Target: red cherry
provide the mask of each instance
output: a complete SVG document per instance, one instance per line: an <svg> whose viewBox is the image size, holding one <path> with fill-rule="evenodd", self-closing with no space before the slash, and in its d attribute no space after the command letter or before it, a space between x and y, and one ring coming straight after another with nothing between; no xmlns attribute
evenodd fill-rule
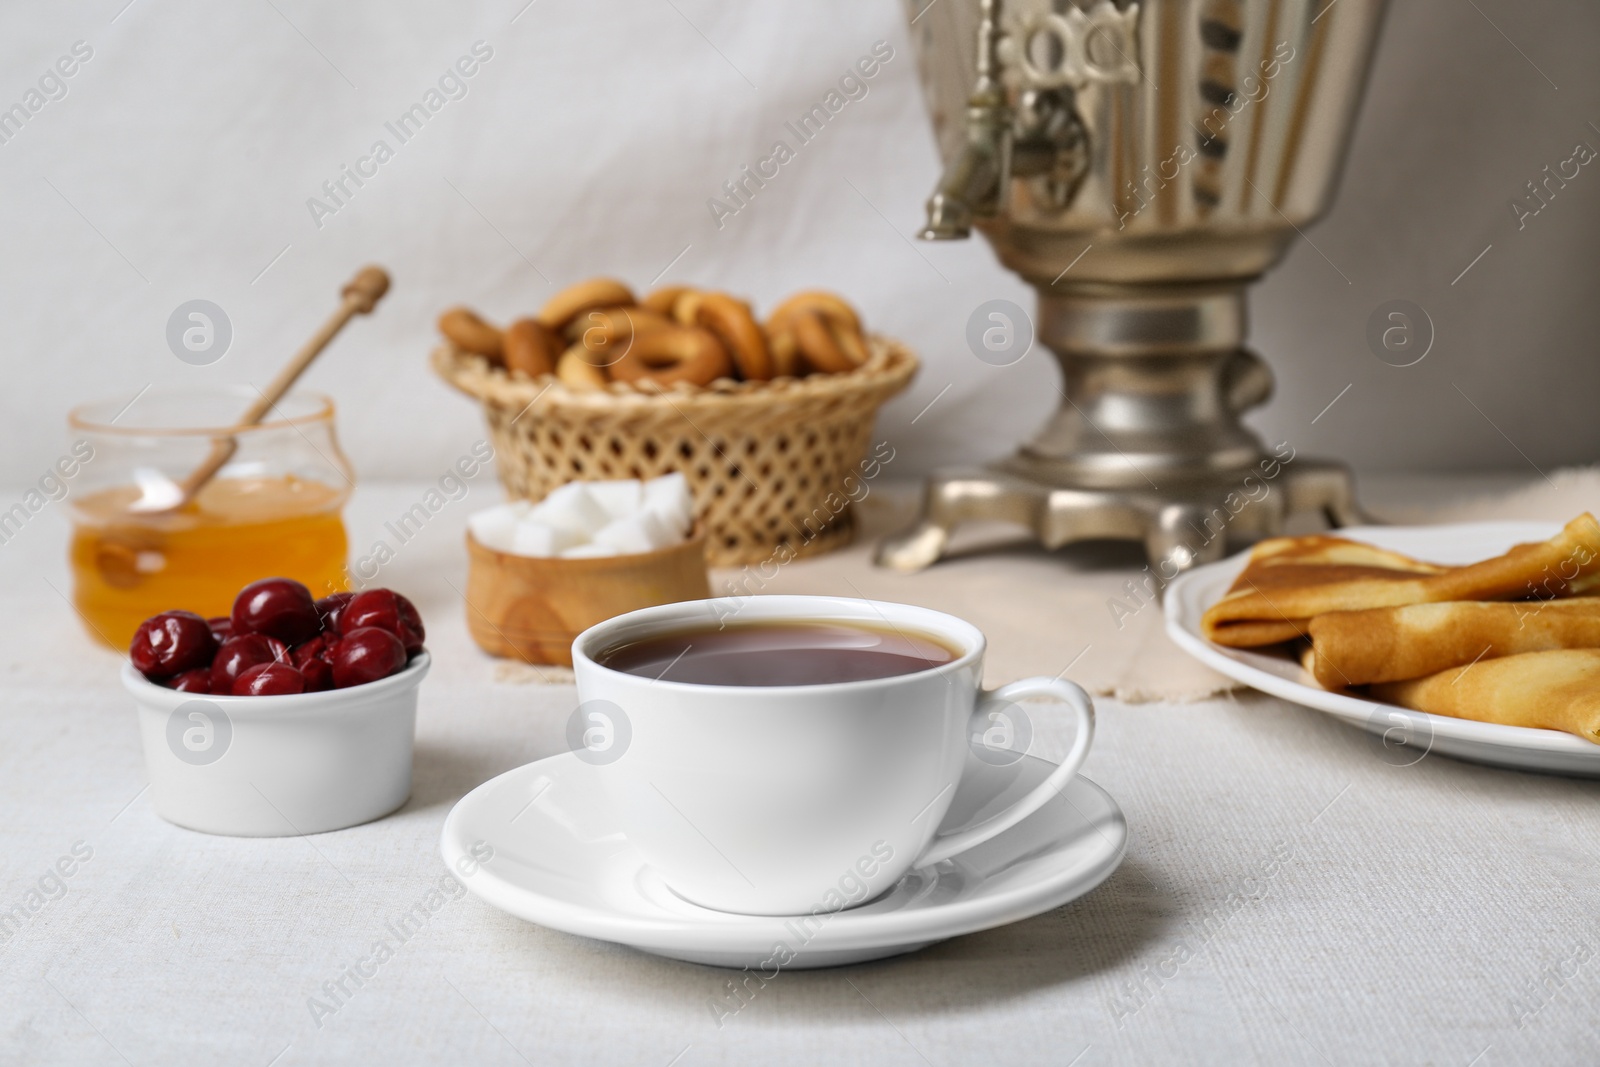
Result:
<svg viewBox="0 0 1600 1067"><path fill-rule="evenodd" d="M307 662L314 659L327 660L332 645L339 638L326 634L321 634L293 647L290 651L290 660L297 669L303 669Z"/></svg>
<svg viewBox="0 0 1600 1067"><path fill-rule="evenodd" d="M321 620L322 628L325 633L339 634L341 617L346 606L357 594L350 592L338 592L318 599L314 604Z"/></svg>
<svg viewBox="0 0 1600 1067"><path fill-rule="evenodd" d="M239 594L234 603L231 616L234 634L261 633L291 645L307 640L321 631L321 621L309 592L301 583L285 578L267 578L248 584Z"/></svg>
<svg viewBox="0 0 1600 1067"><path fill-rule="evenodd" d="M402 668L407 660L405 648L393 633L376 627L364 627L353 630L342 637L334 647L331 661L334 685L338 688L345 688L370 682L386 677Z"/></svg>
<svg viewBox="0 0 1600 1067"><path fill-rule="evenodd" d="M211 693L211 673L208 667L192 668L162 682L164 686L177 691L206 694Z"/></svg>
<svg viewBox="0 0 1600 1067"><path fill-rule="evenodd" d="M360 592L348 603L341 617L341 630L347 634L362 627L377 627L397 636L402 642L408 656L422 649L425 635L423 623L415 607L407 598L388 589L381 588Z"/></svg>
<svg viewBox="0 0 1600 1067"><path fill-rule="evenodd" d="M297 694L305 691L305 680L301 673L286 662L269 662L255 665L240 673L233 683L232 696L267 696Z"/></svg>
<svg viewBox="0 0 1600 1067"><path fill-rule="evenodd" d="M303 665L297 668L304 678L304 692L318 692L334 688L332 667L326 660L314 657L307 659Z"/></svg>
<svg viewBox="0 0 1600 1067"><path fill-rule="evenodd" d="M219 645L233 635L232 619L228 616L218 616L206 619L213 636Z"/></svg>
<svg viewBox="0 0 1600 1067"><path fill-rule="evenodd" d="M211 692L221 694L231 693L236 679L247 669L262 664L287 660L289 655L287 648L279 640L260 634L249 633L229 638L217 651L211 666Z"/></svg>
<svg viewBox="0 0 1600 1067"><path fill-rule="evenodd" d="M130 657L135 667L148 679L157 681L196 667L208 665L218 645L203 617L188 611L167 611L154 616L141 623L130 645Z"/></svg>
<svg viewBox="0 0 1600 1067"><path fill-rule="evenodd" d="M337 636L324 633L290 649L290 660L306 679L305 692L315 692L333 688L333 681L330 658L332 645L339 640Z"/></svg>
<svg viewBox="0 0 1600 1067"><path fill-rule="evenodd" d="M401 620L410 632L399 634L406 649L408 657L422 651L425 638L425 629L419 611L411 601L403 595L395 593Z"/></svg>

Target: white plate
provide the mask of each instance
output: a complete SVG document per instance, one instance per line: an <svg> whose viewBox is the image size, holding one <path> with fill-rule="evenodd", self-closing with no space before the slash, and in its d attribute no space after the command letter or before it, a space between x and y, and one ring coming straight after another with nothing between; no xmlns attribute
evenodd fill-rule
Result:
<svg viewBox="0 0 1600 1067"><path fill-rule="evenodd" d="M1205 610L1223 596L1246 563L1246 553L1184 573L1167 588L1165 602L1167 632L1180 647L1228 677L1280 698L1323 711L1403 746L1385 745L1385 758L1398 763L1414 762L1431 752L1499 767L1600 778L1600 746L1564 732L1489 723L1423 713L1323 690L1298 663L1279 656L1219 646L1201 637L1200 620ZM1334 531L1339 535L1438 564L1466 564L1501 554L1517 543L1547 540L1562 528L1551 523L1497 522L1411 527L1360 527Z"/></svg>
<svg viewBox="0 0 1600 1067"><path fill-rule="evenodd" d="M1015 827L947 862L911 872L880 898L833 915L811 919L736 915L704 909L677 896L641 858L616 826L594 778L596 769L567 752L508 772L476 788L457 804L446 820L440 844L445 861L473 894L511 915L566 932L632 946L646 952L716 966L773 969L775 946L783 943L794 956L782 968L812 968L853 963L911 952L938 941L1024 919L1053 909L1092 890L1114 871L1126 850L1127 830L1122 811L1107 793L1079 775L1058 795ZM994 767L969 755L966 771L940 832L976 823L1007 806L1048 776L1055 764L1029 756L1008 767ZM471 859L492 850L492 858L478 865Z"/></svg>

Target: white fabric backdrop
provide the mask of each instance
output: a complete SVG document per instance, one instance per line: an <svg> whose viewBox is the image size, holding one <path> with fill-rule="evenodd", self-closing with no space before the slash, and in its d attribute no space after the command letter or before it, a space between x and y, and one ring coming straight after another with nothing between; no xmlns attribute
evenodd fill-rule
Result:
<svg viewBox="0 0 1600 1067"><path fill-rule="evenodd" d="M899 7L891 0L721 4L705 0L393 2L78 0L0 8L0 108L20 101L78 40L93 53L0 149L5 239L0 255L7 382L0 394L0 477L30 481L60 453L64 409L87 397L131 395L148 383L263 381L329 307L337 286L362 261L390 266L397 286L376 320L359 322L309 381L341 399L344 441L366 477L422 477L450 462L479 433L472 409L433 381L423 364L438 309L465 299L501 317L537 306L554 285L609 271L644 285L682 253L669 276L737 289L765 305L800 286L829 285L853 296L876 326L909 340L929 362L915 389L891 406L882 425L914 467L1003 452L1042 421L1055 402L1056 367L1039 352L1008 369L980 364L960 340L967 315L984 299L1028 297L980 242L934 246L908 244L938 170ZM1414 0L1394 5L1336 210L1261 288L1255 303L1254 341L1280 366L1280 396L1257 421L1301 450L1339 452L1368 467L1526 467L1593 461L1600 429L1588 410L1600 373L1590 353L1600 314L1592 293L1600 177L1586 168L1519 232L1508 200L1581 139L1600 147L1600 83L1592 58L1600 41L1600 7L1545 0ZM720 232L705 204L880 39L895 50L864 98L853 102ZM1377 362L1362 341L1368 312L1387 298L1410 298L1430 310L1439 339L1424 363L1401 370ZM163 339L168 314L193 297L222 305L236 330L231 351L210 368L180 364ZM408 144L384 130L479 40L494 54ZM383 136L396 152L319 230L305 202ZM910 422L947 384L953 387L915 427ZM1310 422L1348 384L1351 391L1313 426ZM1450 282L1489 244L1494 246L1455 286Z"/></svg>

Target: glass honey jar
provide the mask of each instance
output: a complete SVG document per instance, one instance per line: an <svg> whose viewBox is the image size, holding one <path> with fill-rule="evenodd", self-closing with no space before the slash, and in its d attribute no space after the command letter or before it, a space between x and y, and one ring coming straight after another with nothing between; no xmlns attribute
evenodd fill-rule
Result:
<svg viewBox="0 0 1600 1067"><path fill-rule="evenodd" d="M235 430L233 423L260 393L247 387L149 390L134 399L86 404L69 413L70 432L93 448L74 485L70 558L75 606L92 636L113 648L126 649L140 621L161 611L181 608L206 616L227 615L238 589L261 577L283 576L301 581L318 597L347 588L347 537L341 513L355 482L353 473L336 440L333 401L319 394L293 393L278 402L260 424ZM236 446L221 469L181 506L173 507L187 478L231 438Z"/></svg>

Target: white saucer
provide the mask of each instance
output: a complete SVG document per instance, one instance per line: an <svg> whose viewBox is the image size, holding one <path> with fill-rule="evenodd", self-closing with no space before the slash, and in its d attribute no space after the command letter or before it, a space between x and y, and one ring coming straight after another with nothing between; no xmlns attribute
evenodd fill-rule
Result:
<svg viewBox="0 0 1600 1067"><path fill-rule="evenodd" d="M598 792L594 768L567 752L505 773L476 788L456 805L445 822L441 845L444 860L473 894L505 912L556 930L628 945L649 953L716 966L770 968L779 942L795 954L784 969L835 966L908 953L938 941L1006 924L1051 910L1090 891L1111 874L1124 856L1128 835L1123 812L1106 792L1080 775L1061 793L1015 827L947 862L912 872L875 901L803 924L799 918L743 916L704 909L677 896L615 828L606 802ZM965 775L940 832L949 832L979 821L1006 807L1049 775L1055 764L1029 756L1008 767L992 766L969 755ZM492 858L473 869L473 846L480 856L492 849Z"/></svg>
<svg viewBox="0 0 1600 1067"><path fill-rule="evenodd" d="M1201 636L1200 620L1205 610L1223 596L1246 564L1248 553L1190 570L1167 588L1165 603L1167 632L1180 647L1224 675L1264 692L1327 713L1386 738L1400 735L1406 747L1385 749L1383 758L1392 763L1412 763L1432 752L1493 766L1585 777L1600 777L1600 746L1564 732L1475 721L1418 712L1322 689L1298 662L1276 655L1215 645ZM1547 540L1561 530L1552 523L1494 522L1412 527L1363 527L1334 531L1339 535L1436 563L1464 564L1501 554L1517 543Z"/></svg>

